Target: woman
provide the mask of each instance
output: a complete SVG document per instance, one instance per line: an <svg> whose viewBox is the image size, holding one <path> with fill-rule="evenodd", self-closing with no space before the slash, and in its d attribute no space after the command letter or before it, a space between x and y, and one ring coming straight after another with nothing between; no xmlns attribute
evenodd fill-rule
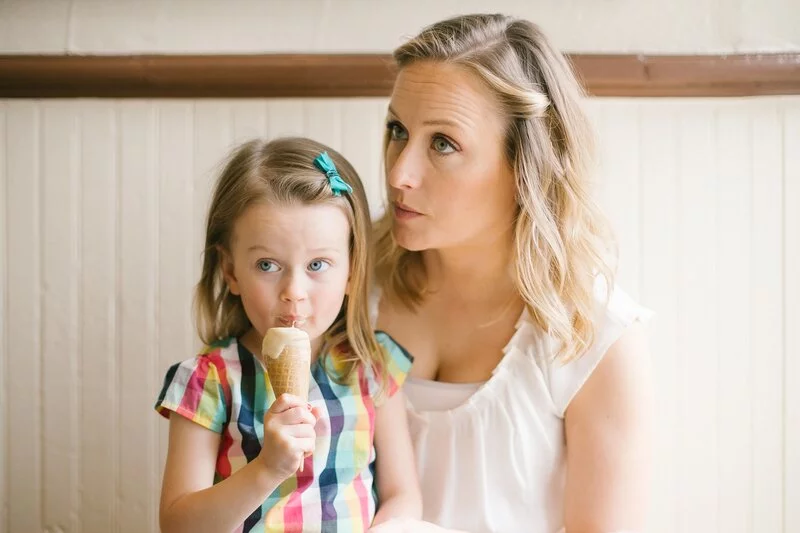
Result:
<svg viewBox="0 0 800 533"><path fill-rule="evenodd" d="M567 62L533 23L499 15L470 15L433 24L394 52L398 73L388 111L385 156L389 209L377 226L377 328L387 332L416 358L406 388L412 432L422 484L425 519L442 527L473 532L603 532L643 529L648 491L650 379L646 339L639 321L649 314L614 286L611 241L602 217L589 195L592 136L580 104L582 91ZM423 524L396 523L374 531L423 531Z"/></svg>

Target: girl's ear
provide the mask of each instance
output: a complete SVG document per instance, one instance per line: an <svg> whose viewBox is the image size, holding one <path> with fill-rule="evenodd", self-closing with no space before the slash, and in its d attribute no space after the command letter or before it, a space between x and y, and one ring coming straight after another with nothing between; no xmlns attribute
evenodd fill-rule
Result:
<svg viewBox="0 0 800 533"><path fill-rule="evenodd" d="M219 255L223 276L230 292L235 295L240 295L240 292L237 279L235 275L234 265L232 256L229 251L220 246L217 246L217 252Z"/></svg>

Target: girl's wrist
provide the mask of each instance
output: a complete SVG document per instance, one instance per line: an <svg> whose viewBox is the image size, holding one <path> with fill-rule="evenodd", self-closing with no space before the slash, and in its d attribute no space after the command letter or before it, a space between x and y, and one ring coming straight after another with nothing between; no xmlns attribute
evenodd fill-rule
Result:
<svg viewBox="0 0 800 533"><path fill-rule="evenodd" d="M257 458L249 463L246 467L250 472L254 483L258 488L259 491L263 492L267 495L271 494L288 476L284 476L272 470L262 461Z"/></svg>

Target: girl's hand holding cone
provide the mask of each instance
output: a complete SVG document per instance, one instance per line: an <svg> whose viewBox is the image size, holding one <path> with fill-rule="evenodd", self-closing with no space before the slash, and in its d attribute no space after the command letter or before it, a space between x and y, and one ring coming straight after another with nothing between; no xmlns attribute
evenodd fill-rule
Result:
<svg viewBox="0 0 800 533"><path fill-rule="evenodd" d="M316 435L314 428L317 420L316 411L309 408L307 402L301 398L288 394L281 394L267 412L264 418L264 441L259 458L267 467L270 471L287 478L296 472L301 466L305 456L310 455L314 450Z"/></svg>

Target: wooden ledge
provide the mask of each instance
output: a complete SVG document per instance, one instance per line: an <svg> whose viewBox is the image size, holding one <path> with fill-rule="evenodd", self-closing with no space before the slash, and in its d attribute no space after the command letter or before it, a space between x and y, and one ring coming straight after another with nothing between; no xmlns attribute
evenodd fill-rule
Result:
<svg viewBox="0 0 800 533"><path fill-rule="evenodd" d="M0 98L221 98L278 97L384 97L389 95L394 77L391 59L388 54L276 54L272 55L150 55L132 56L8 55L0 56ZM670 56L573 54L569 56L590 94L597 96L639 97L697 97L783 95L800 94L800 53L779 54Z"/></svg>

